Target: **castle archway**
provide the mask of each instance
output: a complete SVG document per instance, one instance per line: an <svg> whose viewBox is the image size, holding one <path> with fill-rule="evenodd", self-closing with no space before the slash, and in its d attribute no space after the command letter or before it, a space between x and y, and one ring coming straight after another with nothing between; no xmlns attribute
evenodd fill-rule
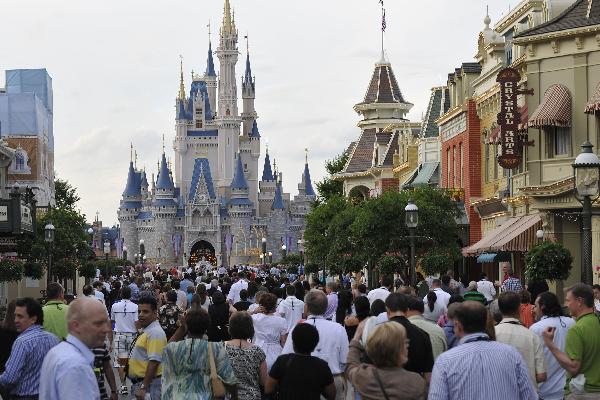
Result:
<svg viewBox="0 0 600 400"><path fill-rule="evenodd" d="M188 265L192 267L196 265L196 263L203 260L203 259L209 262L214 266L218 265L215 253L215 249L212 244L205 240L198 240L192 247L188 261Z"/></svg>

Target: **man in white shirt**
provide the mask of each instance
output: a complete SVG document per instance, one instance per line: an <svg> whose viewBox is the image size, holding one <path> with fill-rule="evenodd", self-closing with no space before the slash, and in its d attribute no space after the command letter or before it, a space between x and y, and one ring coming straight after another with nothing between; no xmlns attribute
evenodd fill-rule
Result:
<svg viewBox="0 0 600 400"><path fill-rule="evenodd" d="M315 326L319 333L319 342L316 348L311 355L318 357L327 362L334 377L334 381L336 388L336 400L344 400L346 396L346 385L343 377L349 346L348 337L344 327L334 322L324 319L323 315L327 308L327 298L324 292L313 289L306 294L305 301L305 308L308 315L305 323L311 324ZM285 354L294 353L292 340L287 340L281 354ZM293 330L288 333L291 335Z"/></svg>
<svg viewBox="0 0 600 400"><path fill-rule="evenodd" d="M176 305L183 311L187 310L187 293L181 290L180 282L175 280L172 284L173 289L176 291L177 296L177 300Z"/></svg>
<svg viewBox="0 0 600 400"><path fill-rule="evenodd" d="M105 298L104 293L100 290L103 288L103 284L99 281L95 281L93 285L94 289L94 296L99 300L102 302L105 302Z"/></svg>
<svg viewBox="0 0 600 400"><path fill-rule="evenodd" d="M375 300L379 299L385 302L393 287L393 280L391 276L386 275L381 278L380 284L381 282L381 287L376 289L371 290L367 295L367 297L371 305Z"/></svg>
<svg viewBox="0 0 600 400"><path fill-rule="evenodd" d="M127 362L133 341L139 327L138 318L138 305L130 301L131 295L131 288L125 285L121 290L121 294L122 300L112 305L111 309L110 318L114 325L114 347L115 355L118 360L119 366L118 370L121 384L120 395L128 395L127 387L124 383L126 378L124 369Z"/></svg>
<svg viewBox="0 0 600 400"><path fill-rule="evenodd" d="M437 297L436 302L438 304L444 308L447 308L451 295L440 288L442 283L440 279L433 279L431 286L431 290L434 291ZM423 297L423 302L427 302L427 296Z"/></svg>
<svg viewBox="0 0 600 400"><path fill-rule="evenodd" d="M576 323L572 318L563 316L562 308L556 295L550 292L544 292L539 295L535 301L535 318L539 321L532 325L529 329L539 337L543 342L543 333L546 328L554 328L554 335L553 342L559 350L565 352L568 329ZM550 350L544 345L544 355L547 371L547 380L543 382L539 385L539 390L540 398L547 400L562 400L564 397L564 390L566 379L566 370L562 368Z"/></svg>
<svg viewBox="0 0 600 400"><path fill-rule="evenodd" d="M302 320L302 316L304 309L304 302L300 300L295 297L295 287L290 285L286 287L286 292L287 296L279 305L277 309L277 313L283 317L286 321L287 325L287 332L291 331L298 321Z"/></svg>
<svg viewBox="0 0 600 400"><path fill-rule="evenodd" d="M547 377L542 340L534 333L522 325L519 320L520 314L521 297L519 293L510 291L499 294L498 305L502 314L503 318L499 324L495 326L496 339L498 342L507 344L516 348L525 361L532 384L537 388L537 384L545 381Z"/></svg>
<svg viewBox="0 0 600 400"><path fill-rule="evenodd" d="M488 303L494 300L497 293L493 283L487 280L487 275L482 272L480 280L477 284L477 291L481 293L485 296Z"/></svg>
<svg viewBox="0 0 600 400"><path fill-rule="evenodd" d="M241 300L239 294L242 289L248 289L248 282L246 279L246 272L241 272L238 274L239 280L232 285L228 294L227 299L232 305L235 304Z"/></svg>

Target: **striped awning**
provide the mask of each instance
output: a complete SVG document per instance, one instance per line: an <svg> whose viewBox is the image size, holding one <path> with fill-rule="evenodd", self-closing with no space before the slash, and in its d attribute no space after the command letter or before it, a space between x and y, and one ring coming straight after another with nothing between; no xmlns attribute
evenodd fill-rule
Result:
<svg viewBox="0 0 600 400"><path fill-rule="evenodd" d="M519 107L519 112L521 116L520 121L518 125L518 129L520 132L525 131L527 131L528 117L529 117L527 104L523 105L525 106Z"/></svg>
<svg viewBox="0 0 600 400"><path fill-rule="evenodd" d="M585 109L585 113L592 114L596 113L596 112L600 111L600 83L599 83L595 91L591 97L586 105Z"/></svg>
<svg viewBox="0 0 600 400"><path fill-rule="evenodd" d="M528 122L528 127L539 128L546 126L565 127L570 127L572 118L572 103L570 91L565 86L558 84L553 84L544 92L544 97L542 101L532 114Z"/></svg>
<svg viewBox="0 0 600 400"><path fill-rule="evenodd" d="M500 142L500 126L495 126L490 132L488 136L487 136L485 140L485 144L496 144Z"/></svg>
<svg viewBox="0 0 600 400"><path fill-rule="evenodd" d="M534 214L511 218L485 236L479 241L471 246L463 248L462 252L464 256L475 256L487 252L499 252L503 251L510 252L527 252L536 241L536 231L542 227L542 222L539 214Z"/></svg>

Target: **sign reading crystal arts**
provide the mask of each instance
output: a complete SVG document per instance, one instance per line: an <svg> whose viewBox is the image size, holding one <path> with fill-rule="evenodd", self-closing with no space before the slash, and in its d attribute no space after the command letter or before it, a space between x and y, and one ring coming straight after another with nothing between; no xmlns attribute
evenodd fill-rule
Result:
<svg viewBox="0 0 600 400"><path fill-rule="evenodd" d="M500 111L497 116L497 121L500 128L501 153L498 158L498 164L505 169L514 169L520 165L522 158L521 150L522 146L518 132L518 126L521 116L517 104L517 95L521 93L518 87L521 76L517 70L511 67L502 69L499 73L496 80L500 85Z"/></svg>

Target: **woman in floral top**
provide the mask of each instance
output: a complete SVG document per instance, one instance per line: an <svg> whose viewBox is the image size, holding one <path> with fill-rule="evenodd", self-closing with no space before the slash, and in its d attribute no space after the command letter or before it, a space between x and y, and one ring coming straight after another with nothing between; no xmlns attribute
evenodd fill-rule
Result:
<svg viewBox="0 0 600 400"><path fill-rule="evenodd" d="M240 400L261 400L261 391L260 387L265 385L267 374L266 354L257 346L252 344L247 341L254 336L253 320L249 313L242 311L233 314L229 321L229 332L232 339L226 343L226 351L232 364L233 370L238 381L238 394Z"/></svg>
<svg viewBox="0 0 600 400"><path fill-rule="evenodd" d="M208 351L208 346L211 346L214 357L217 374L224 384L228 392L232 395L232 399L237 399L237 381L223 343L209 342L203 338L210 323L208 313L199 307L192 307L186 313L181 325L173 336L163 352L162 396L162 400L209 400L213 398L210 374L210 367ZM181 340L187 334L186 338Z"/></svg>
<svg viewBox="0 0 600 400"><path fill-rule="evenodd" d="M178 328L177 323L183 311L176 305L177 297L176 291L172 290L167 293L167 304L163 305L159 310L159 322L169 340Z"/></svg>

